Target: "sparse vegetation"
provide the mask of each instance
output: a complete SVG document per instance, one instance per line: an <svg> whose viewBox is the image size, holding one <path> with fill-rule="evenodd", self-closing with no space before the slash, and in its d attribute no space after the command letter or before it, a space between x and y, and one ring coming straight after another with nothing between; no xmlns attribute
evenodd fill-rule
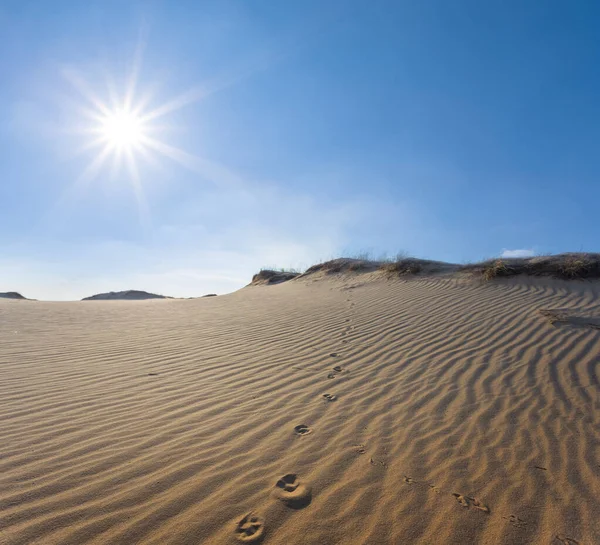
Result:
<svg viewBox="0 0 600 545"><path fill-rule="evenodd" d="M391 261L382 263L379 268L390 275L402 275L400 276L419 274L423 269L422 260L406 257L401 257L393 261Z"/></svg>
<svg viewBox="0 0 600 545"><path fill-rule="evenodd" d="M265 267L261 267L260 271L258 272L268 271L280 273L285 273L300 274L301 272L299 269L293 268L276 267L272 266L267 266Z"/></svg>
<svg viewBox="0 0 600 545"><path fill-rule="evenodd" d="M358 272L363 271L374 270L379 263L363 259L349 258L338 258L309 267L304 274L310 274L322 271L328 274L332 274L347 271Z"/></svg>
<svg viewBox="0 0 600 545"><path fill-rule="evenodd" d="M600 254L592 253L568 253L564 254L526 258L511 258L490 260L474 264L463 265L460 269L480 276L487 281L500 277L507 277L519 275L544 276L568 280L575 279L600 278Z"/></svg>
<svg viewBox="0 0 600 545"><path fill-rule="evenodd" d="M497 277L506 277L515 275L519 273L517 268L509 266L506 261L501 259L497 259L489 262L484 265L482 274L484 279L487 281L491 280Z"/></svg>
<svg viewBox="0 0 600 545"><path fill-rule="evenodd" d="M297 277L300 273L293 271L283 269L279 270L265 269L261 269L258 273L253 276L251 285L264 284L278 284Z"/></svg>
<svg viewBox="0 0 600 545"><path fill-rule="evenodd" d="M367 254L363 253L356 257L332 259L312 266L302 273L296 269L274 268L265 268L253 277L252 284L276 284L295 278L321 272L327 275L346 272L355 273L381 271L391 277L441 273L463 272L468 273L487 281L520 275L543 276L569 280L575 279L600 278L600 253L573 253L522 258L497 258L469 264L459 265L424 259L419 259L400 253L394 258L383 257L378 260L366 259Z"/></svg>

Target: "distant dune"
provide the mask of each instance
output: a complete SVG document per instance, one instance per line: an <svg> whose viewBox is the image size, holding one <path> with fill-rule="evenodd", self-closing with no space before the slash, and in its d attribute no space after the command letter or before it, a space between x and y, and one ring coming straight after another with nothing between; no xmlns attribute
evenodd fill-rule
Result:
<svg viewBox="0 0 600 545"><path fill-rule="evenodd" d="M13 299L21 300L25 300L28 298L26 298L19 293L17 292L0 292L0 298Z"/></svg>
<svg viewBox="0 0 600 545"><path fill-rule="evenodd" d="M335 260L315 266L303 274L262 271L251 285L224 297L96 304L32 302L0 305L0 423L0 544L5 545L232 545L243 543L269 545L591 545L600 543L600 288L596 254L566 254L522 260L501 259L465 266L408 258L378 262L357 259ZM111 299L160 297L142 291L94 296Z"/></svg>
<svg viewBox="0 0 600 545"><path fill-rule="evenodd" d="M98 294L88 297L82 299L82 301L91 300L135 300L158 299L167 299L167 296L159 295L137 290L126 290L126 291L102 293L103 294Z"/></svg>

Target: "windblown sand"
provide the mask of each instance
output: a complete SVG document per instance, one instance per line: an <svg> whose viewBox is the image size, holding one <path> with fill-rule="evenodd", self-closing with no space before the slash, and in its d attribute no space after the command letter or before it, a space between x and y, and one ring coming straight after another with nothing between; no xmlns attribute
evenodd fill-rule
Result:
<svg viewBox="0 0 600 545"><path fill-rule="evenodd" d="M158 544L182 545L243 543L292 544L512 544L600 544L600 283L518 279L482 284L467 278L437 277L390 280L367 274L301 278L276 286L251 286L231 295L193 300L120 301L57 303L6 300L0 303L0 538L2 545Z"/></svg>

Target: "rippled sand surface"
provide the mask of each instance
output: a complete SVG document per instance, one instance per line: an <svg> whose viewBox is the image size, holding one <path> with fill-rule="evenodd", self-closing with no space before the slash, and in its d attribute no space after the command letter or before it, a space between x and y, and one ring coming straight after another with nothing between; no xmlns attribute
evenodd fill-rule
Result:
<svg viewBox="0 0 600 545"><path fill-rule="evenodd" d="M393 280L366 274L303 278L273 286L252 286L230 295L193 300L117 301L60 303L0 301L0 543L11 545L151 544L170 545L258 543L286 545L315 544L506 544L591 545L600 543L600 284L521 279L481 284L471 279L449 276Z"/></svg>

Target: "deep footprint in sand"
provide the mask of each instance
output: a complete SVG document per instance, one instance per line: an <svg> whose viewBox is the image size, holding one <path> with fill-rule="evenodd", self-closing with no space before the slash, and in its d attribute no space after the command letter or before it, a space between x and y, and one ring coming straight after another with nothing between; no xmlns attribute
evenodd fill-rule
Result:
<svg viewBox="0 0 600 545"><path fill-rule="evenodd" d="M566 536L562 534L556 534L554 541L553 539L553 544L555 543L559 543L565 545L581 545L579 544L581 543L573 538Z"/></svg>
<svg viewBox="0 0 600 545"><path fill-rule="evenodd" d="M311 433L312 431L313 430L304 424L294 426L294 430L296 434L301 435L306 435Z"/></svg>
<svg viewBox="0 0 600 545"><path fill-rule="evenodd" d="M324 397L326 401L331 402L337 400L337 396L333 394L325 393L327 394L323 394L323 399Z"/></svg>
<svg viewBox="0 0 600 545"><path fill-rule="evenodd" d="M410 477L405 475L403 479L403 481L407 484L411 485L415 483L414 479L413 479Z"/></svg>
<svg viewBox="0 0 600 545"><path fill-rule="evenodd" d="M288 506L295 509L303 508L310 504L312 497L312 492L310 486L306 485L298 478L297 474L290 473L285 475L277 481L273 495Z"/></svg>
<svg viewBox="0 0 600 545"><path fill-rule="evenodd" d="M344 371L342 367L340 366L336 366L331 370L333 371L328 374L327 378L330 379L336 378L336 376Z"/></svg>
<svg viewBox="0 0 600 545"><path fill-rule="evenodd" d="M473 507L488 514L490 513L490 509L485 505L475 498L456 493L453 493L453 495L461 506L468 508Z"/></svg>
<svg viewBox="0 0 600 545"><path fill-rule="evenodd" d="M381 460L375 460L375 459L371 457L370 460L370 464L374 466L380 466L386 468L387 468L387 463Z"/></svg>
<svg viewBox="0 0 600 545"><path fill-rule="evenodd" d="M453 493L453 496L456 498L460 505L461 505L466 508L470 507L469 506L469 503L467 498L462 495L457 493Z"/></svg>
<svg viewBox="0 0 600 545"><path fill-rule="evenodd" d="M256 543L261 541L264 536L264 522L262 518L251 511L241 519L237 524L235 532L236 537L239 541L247 543Z"/></svg>

